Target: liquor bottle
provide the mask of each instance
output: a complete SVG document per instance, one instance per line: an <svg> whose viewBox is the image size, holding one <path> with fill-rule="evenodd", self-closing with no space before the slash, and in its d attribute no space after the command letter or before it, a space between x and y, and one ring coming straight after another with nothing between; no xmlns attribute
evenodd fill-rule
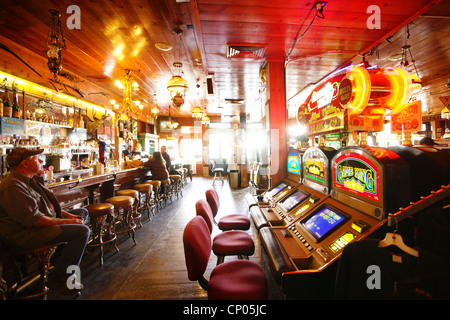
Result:
<svg viewBox="0 0 450 320"><path fill-rule="evenodd" d="M0 117L4 116L3 115L3 99L0 99Z"/></svg>
<svg viewBox="0 0 450 320"><path fill-rule="evenodd" d="M3 100L3 115L6 117L12 117L12 108L9 99L8 95L8 91L6 89L5 94L5 96Z"/></svg>
<svg viewBox="0 0 450 320"><path fill-rule="evenodd" d="M17 102L17 95L15 93L13 94L14 98L12 108L13 112L12 117L20 119L21 117L21 115L20 108Z"/></svg>

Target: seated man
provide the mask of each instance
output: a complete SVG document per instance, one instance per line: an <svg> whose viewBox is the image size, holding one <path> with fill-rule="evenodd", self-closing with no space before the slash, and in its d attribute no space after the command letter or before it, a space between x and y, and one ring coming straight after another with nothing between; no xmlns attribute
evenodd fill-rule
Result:
<svg viewBox="0 0 450 320"><path fill-rule="evenodd" d="M83 219L88 216L85 208L75 209L86 217L77 216L75 211L69 212L62 210L57 199L53 193L36 179L35 175L43 170L42 162L39 158L39 154L43 152L43 149L16 148L9 153L6 159L11 172L0 184L0 238L12 248L33 249L48 245L62 242L66 243L55 265L55 271L50 275L48 284L50 288L58 291L62 294L73 294L82 289L81 283L73 283L73 289L67 287L66 282L69 276L66 269L71 265L79 266L90 234L89 228L83 224Z"/></svg>

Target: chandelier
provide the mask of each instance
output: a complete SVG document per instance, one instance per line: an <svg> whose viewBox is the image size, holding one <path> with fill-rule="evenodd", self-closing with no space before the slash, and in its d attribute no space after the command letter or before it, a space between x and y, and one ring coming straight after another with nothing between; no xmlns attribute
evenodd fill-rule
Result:
<svg viewBox="0 0 450 320"><path fill-rule="evenodd" d="M127 114L128 116L132 115L136 116L143 108L139 100L133 100L133 91L139 90L139 86L131 75L131 70L127 69L125 71L125 76L120 79L115 81L115 84L118 88L123 90L123 98L122 105L114 103L116 102L113 99L111 102L114 106L115 111L121 114Z"/></svg>
<svg viewBox="0 0 450 320"><path fill-rule="evenodd" d="M192 117L193 117L198 120L201 120L204 115L204 112L202 108L198 106L196 107L192 110Z"/></svg>
<svg viewBox="0 0 450 320"><path fill-rule="evenodd" d="M208 126L210 123L210 118L206 115L204 115L201 119L201 123L204 125Z"/></svg>
<svg viewBox="0 0 450 320"><path fill-rule="evenodd" d="M185 94L188 89L188 82L183 78L183 74L182 65L180 57L173 63L174 70L173 68L173 74L172 78L168 81L167 85L167 89L169 92L172 102L175 107L180 108L184 103ZM178 37L179 43L180 41L180 46L177 51L180 56L181 54L181 38L182 30L180 27L176 27L173 31Z"/></svg>
<svg viewBox="0 0 450 320"><path fill-rule="evenodd" d="M174 65L174 70L172 78L168 81L167 85L167 89L169 92L172 102L175 107L180 108L184 103L185 94L188 89L188 84L186 80L182 76L183 73L182 68L182 62L174 62L173 67Z"/></svg>
<svg viewBox="0 0 450 320"><path fill-rule="evenodd" d="M171 130L172 130L176 129L179 125L179 123L171 119L170 106L169 107L169 119L166 121L161 121L161 123L160 124L162 129Z"/></svg>
<svg viewBox="0 0 450 320"><path fill-rule="evenodd" d="M157 119L160 112L160 110L157 105L156 94L154 94L154 98L153 101L154 105L152 109L150 111L150 115L152 118L156 120Z"/></svg>
<svg viewBox="0 0 450 320"><path fill-rule="evenodd" d="M62 58L61 49L66 49L66 45L60 20L61 14L59 11L52 9L48 10L52 15L50 23L50 28L48 32L46 44L46 51L48 58L47 66L54 76L55 80L57 75L61 70L62 68Z"/></svg>

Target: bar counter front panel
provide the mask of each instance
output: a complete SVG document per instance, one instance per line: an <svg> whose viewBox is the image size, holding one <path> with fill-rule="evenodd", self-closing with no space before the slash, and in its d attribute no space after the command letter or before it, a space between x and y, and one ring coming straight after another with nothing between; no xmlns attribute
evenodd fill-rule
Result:
<svg viewBox="0 0 450 320"><path fill-rule="evenodd" d="M111 173L99 174L86 177L68 180L47 185L47 187L53 191L60 202L62 209L68 209L85 206L92 203L97 203L106 202L107 199L115 195L116 191L124 189L131 189L137 183L151 178L151 174L149 169L144 167L127 169Z"/></svg>

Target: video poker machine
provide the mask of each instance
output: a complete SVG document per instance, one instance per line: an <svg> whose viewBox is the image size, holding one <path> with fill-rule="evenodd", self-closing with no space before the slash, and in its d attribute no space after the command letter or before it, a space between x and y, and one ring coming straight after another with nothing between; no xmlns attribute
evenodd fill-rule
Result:
<svg viewBox="0 0 450 320"><path fill-rule="evenodd" d="M288 167L287 172L287 177L279 183L266 191L260 195L247 194L246 199L248 206L249 204L249 208L255 205L266 206L271 204L279 199L295 186L301 182L302 174L302 154L299 150L291 149L288 154L287 163Z"/></svg>
<svg viewBox="0 0 450 320"><path fill-rule="evenodd" d="M330 166L331 160L336 152L334 148L326 147L322 148L312 147L306 150L303 154L301 163L298 161L299 157L297 151L293 150L288 154L288 178L294 175L299 177L301 183L282 188L286 181L283 181L272 189L283 188L277 193L272 193L274 195L267 206L257 206L250 209L251 215L257 229L268 226L283 226L302 216L315 207L329 195L330 187Z"/></svg>
<svg viewBox="0 0 450 320"><path fill-rule="evenodd" d="M338 150L331 162L331 188L330 195L307 213L295 219L285 226L276 226L260 228L261 243L269 259L269 263L276 279L286 296L292 298L331 298L337 265L333 263L338 260L343 249L349 242L361 240L372 234L386 222L387 215L400 207L408 205L412 198L411 184L417 181L411 175L411 164L393 151L385 148L371 147L346 147Z"/></svg>
<svg viewBox="0 0 450 320"><path fill-rule="evenodd" d="M283 198L287 194L294 188L300 184L302 179L302 152L292 148L288 153L287 160L287 177L280 182L260 195L255 195L247 194L246 199L252 219L257 229L270 223L262 212L262 210L266 211L272 207L278 200Z"/></svg>

